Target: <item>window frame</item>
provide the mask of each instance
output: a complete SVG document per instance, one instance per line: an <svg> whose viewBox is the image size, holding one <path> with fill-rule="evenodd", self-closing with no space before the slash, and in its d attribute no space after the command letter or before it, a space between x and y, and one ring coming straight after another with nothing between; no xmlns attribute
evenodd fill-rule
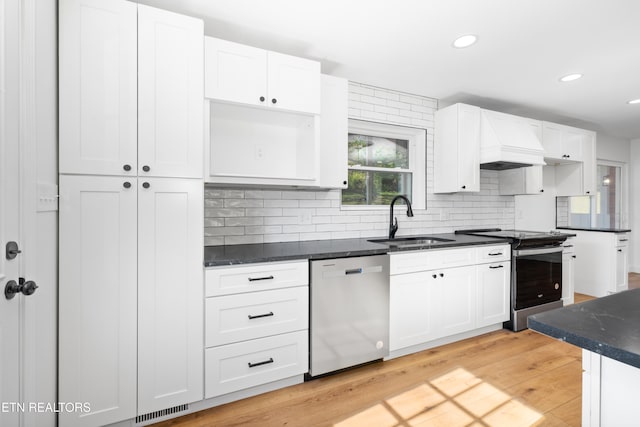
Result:
<svg viewBox="0 0 640 427"><path fill-rule="evenodd" d="M355 119L349 119L348 134L358 134L386 138L408 140L408 151L409 163L408 168L384 168L369 166L347 166L348 170L370 171L392 173L411 173L411 193L410 198L413 209L426 209L426 141L426 129L408 126ZM342 203L342 189L340 200L341 210L387 210L389 205L346 205Z"/></svg>

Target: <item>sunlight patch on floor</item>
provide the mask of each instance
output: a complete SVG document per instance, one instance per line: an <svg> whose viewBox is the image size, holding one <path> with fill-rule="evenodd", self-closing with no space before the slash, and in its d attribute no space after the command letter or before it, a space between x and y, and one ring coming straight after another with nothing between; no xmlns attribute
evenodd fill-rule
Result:
<svg viewBox="0 0 640 427"><path fill-rule="evenodd" d="M399 394L333 425L337 427L358 427L374 425L378 427L421 426L445 426L449 427L462 426L509 426L530 426L544 419L543 415L518 401L513 397L462 368L457 368L439 377Z"/></svg>

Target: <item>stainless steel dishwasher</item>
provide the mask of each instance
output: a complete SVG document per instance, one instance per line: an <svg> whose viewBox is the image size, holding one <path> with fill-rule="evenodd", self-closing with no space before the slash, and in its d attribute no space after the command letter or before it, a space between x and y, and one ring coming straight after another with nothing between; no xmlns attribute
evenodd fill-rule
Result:
<svg viewBox="0 0 640 427"><path fill-rule="evenodd" d="M368 256L311 261L310 306L310 369L309 376L313 377L334 371L383 358L388 355L389 327L389 255Z"/></svg>

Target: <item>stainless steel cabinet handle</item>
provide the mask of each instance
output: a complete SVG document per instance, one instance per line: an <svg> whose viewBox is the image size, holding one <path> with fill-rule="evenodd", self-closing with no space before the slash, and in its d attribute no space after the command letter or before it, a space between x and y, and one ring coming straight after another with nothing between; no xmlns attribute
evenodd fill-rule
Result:
<svg viewBox="0 0 640 427"><path fill-rule="evenodd" d="M274 316L274 313L272 312L268 312L270 313L266 313L257 315L248 315L249 320L254 319L266 317Z"/></svg>
<svg viewBox="0 0 640 427"><path fill-rule="evenodd" d="M269 275L269 276L253 278L251 277L248 278L248 281L252 282L255 281L270 280L274 279L274 277L273 275Z"/></svg>
<svg viewBox="0 0 640 427"><path fill-rule="evenodd" d="M248 365L249 368L251 368L267 364L274 363L274 359L273 358L269 358L269 359L264 361L253 363L249 362Z"/></svg>

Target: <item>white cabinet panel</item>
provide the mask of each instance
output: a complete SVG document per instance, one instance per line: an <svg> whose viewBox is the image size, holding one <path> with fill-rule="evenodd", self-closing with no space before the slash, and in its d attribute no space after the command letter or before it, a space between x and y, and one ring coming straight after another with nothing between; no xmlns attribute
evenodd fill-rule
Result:
<svg viewBox="0 0 640 427"><path fill-rule="evenodd" d="M203 177L203 21L146 6L138 5L138 109L139 131L138 145L139 175L152 176L199 178Z"/></svg>
<svg viewBox="0 0 640 427"><path fill-rule="evenodd" d="M391 254L390 259L390 270L391 274L398 274L446 268L475 264L477 255L475 247L465 247L463 248L437 250L429 250Z"/></svg>
<svg viewBox="0 0 640 427"><path fill-rule="evenodd" d="M294 376L305 374L308 370L308 330L268 337L211 348L205 350L205 399Z"/></svg>
<svg viewBox="0 0 640 427"><path fill-rule="evenodd" d="M410 274L392 275L390 279L390 352L403 348L423 343L434 339L438 337L437 322L440 311L437 296L437 283L429 272L420 272Z"/></svg>
<svg viewBox="0 0 640 427"><path fill-rule="evenodd" d="M348 80L326 75L321 75L322 81L320 127L320 142L318 147L317 186L323 188L347 188L348 178Z"/></svg>
<svg viewBox="0 0 640 427"><path fill-rule="evenodd" d="M137 280L136 179L111 177L60 176L60 221L59 358L59 398L61 402L91 402L91 413L63 412L59 414L61 425L86 427L103 425L134 417L136 413Z"/></svg>
<svg viewBox="0 0 640 427"><path fill-rule="evenodd" d="M540 194L544 192L543 179L543 166L534 166L511 169L498 172L499 184L499 189L500 195Z"/></svg>
<svg viewBox="0 0 640 427"><path fill-rule="evenodd" d="M476 288L476 265L440 270L436 272L432 272L432 277L437 274L435 280L437 284L439 292L439 299L441 306L439 314L439 320L440 326L438 335L443 336L448 336L474 329L476 322L476 297L477 293Z"/></svg>
<svg viewBox="0 0 640 427"><path fill-rule="evenodd" d="M139 178L138 243L138 415L202 399L203 393L202 386L203 310L202 306L203 286L203 186L201 181L187 179Z"/></svg>
<svg viewBox="0 0 640 427"><path fill-rule="evenodd" d="M320 114L320 63L314 61L274 52L268 52L267 67L269 97L267 101L273 106L289 110Z"/></svg>
<svg viewBox="0 0 640 427"><path fill-rule="evenodd" d="M254 105L267 105L267 78L266 71L267 51L249 46L210 37L205 37L205 97Z"/></svg>
<svg viewBox="0 0 640 427"><path fill-rule="evenodd" d="M477 322L476 327L482 327L506 321L510 319L510 305L511 261L501 261L493 263L478 265L477 270Z"/></svg>
<svg viewBox="0 0 640 427"><path fill-rule="evenodd" d="M455 105L436 111L435 120L434 165L434 193L471 192L480 192L480 108L464 104L455 104Z"/></svg>
<svg viewBox="0 0 640 427"><path fill-rule="evenodd" d="M511 248L509 244L501 244L503 245L489 246L483 246L476 248L477 254L477 259L478 263L490 263L502 261L510 261L511 257Z"/></svg>
<svg viewBox="0 0 640 427"><path fill-rule="evenodd" d="M575 264L576 256L574 248L574 242L575 238L571 237L563 243L562 266L562 293L563 305L569 305L574 303L575 271Z"/></svg>
<svg viewBox="0 0 640 427"><path fill-rule="evenodd" d="M575 292L598 297L628 289L628 262L627 245L628 233L615 233L591 231L573 231L577 236L575 240ZM625 241L620 246L620 239Z"/></svg>
<svg viewBox="0 0 640 427"><path fill-rule="evenodd" d="M272 335L308 329L309 317L309 290L307 286L298 287L225 296L206 299L206 332L206 346L210 347Z"/></svg>
<svg viewBox="0 0 640 427"><path fill-rule="evenodd" d="M137 162L137 93L136 3L122 0L106 1L96 0L61 0L59 4L59 93L60 173L111 175L135 175Z"/></svg>
<svg viewBox="0 0 640 427"><path fill-rule="evenodd" d="M616 247L616 255L615 278L615 292L619 292L628 289L628 248L624 246Z"/></svg>

